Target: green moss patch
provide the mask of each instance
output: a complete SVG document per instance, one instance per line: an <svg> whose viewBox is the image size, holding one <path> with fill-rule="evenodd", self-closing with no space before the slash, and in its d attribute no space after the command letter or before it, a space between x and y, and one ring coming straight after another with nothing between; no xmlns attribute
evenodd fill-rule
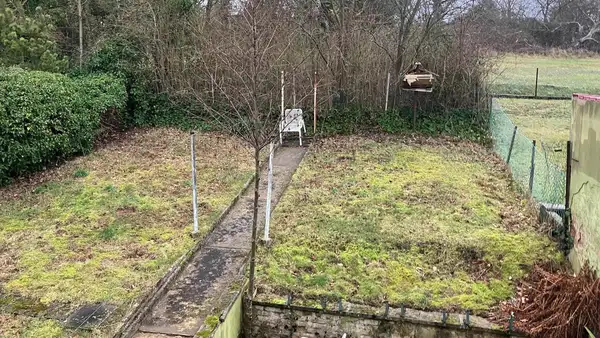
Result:
<svg viewBox="0 0 600 338"><path fill-rule="evenodd" d="M190 175L189 134L169 129L136 130L120 140L85 157L78 158L52 171L43 173L27 182L18 183L0 190L0 309L6 309L5 313L41 313L44 307L56 304L67 304L66 309L73 309L85 303L104 302L117 305L124 314L132 302L150 288L160 279L175 260L195 244L190 235L193 221L192 214ZM197 135L197 173L200 233L206 235L214 222L251 176L253 170L251 152L233 139L217 134ZM27 295L27 301L23 301L18 295Z"/></svg>
<svg viewBox="0 0 600 338"><path fill-rule="evenodd" d="M29 317L21 315L3 314L0 313L0 338L18 337L27 338L57 338L65 336L69 333L62 328L56 320L47 320ZM91 336L89 334L81 335L81 337Z"/></svg>
<svg viewBox="0 0 600 338"><path fill-rule="evenodd" d="M481 314L514 294L514 281L522 277L535 262L542 261L561 261L561 256L549 239L535 230L535 214L526 201L513 189L509 176L499 164L497 159L475 144L430 141L420 145L407 145L392 139L377 141L369 138L350 137L329 139L313 146L296 173L286 193L277 206L271 227L272 247L260 249L257 275L263 299L280 299L292 292L298 300L312 301L326 297L332 300L338 298L358 303L378 305L386 299L392 304L403 304L418 308L457 310L472 309Z"/></svg>
<svg viewBox="0 0 600 338"><path fill-rule="evenodd" d="M203 329L196 334L196 337L203 337L201 338L209 337L210 335L215 329L219 323L219 317L214 315L213 315L206 317L204 321Z"/></svg>

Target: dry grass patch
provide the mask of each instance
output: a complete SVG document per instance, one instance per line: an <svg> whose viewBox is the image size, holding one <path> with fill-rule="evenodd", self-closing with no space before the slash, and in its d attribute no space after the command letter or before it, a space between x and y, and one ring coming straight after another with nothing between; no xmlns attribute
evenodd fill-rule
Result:
<svg viewBox="0 0 600 338"><path fill-rule="evenodd" d="M351 137L338 137L315 144L299 168L275 212L272 227L273 247L260 249L258 271L260 298L279 302L292 292L299 301L316 302L322 297L333 299L340 298L357 303L380 305L385 299L392 304L431 309L471 309L483 313L514 294L514 281L525 275L534 263L540 261L562 261L561 255L547 237L536 230L535 212L515 190L500 160L478 145L443 139L417 139L406 144L402 139Z"/></svg>
<svg viewBox="0 0 600 338"><path fill-rule="evenodd" d="M84 303L105 302L119 306L117 312L124 313L134 300L155 284L173 262L195 243L190 236L192 222L189 134L171 129L131 131L121 139L87 156L75 159L58 168L0 190L0 310L6 313L40 314L62 319L67 312ZM200 231L203 236L253 173L252 158L250 150L228 137L213 133L197 135L197 177L200 209L199 214ZM105 333L115 329L107 326Z"/></svg>

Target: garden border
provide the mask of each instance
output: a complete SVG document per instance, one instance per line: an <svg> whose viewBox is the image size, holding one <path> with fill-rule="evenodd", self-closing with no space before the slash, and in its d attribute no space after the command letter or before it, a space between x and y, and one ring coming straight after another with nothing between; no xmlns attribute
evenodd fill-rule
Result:
<svg viewBox="0 0 600 338"><path fill-rule="evenodd" d="M233 199L227 207L213 224L210 230L203 239L199 241L179 258L172 265L164 276L157 282L153 288L146 293L137 304L132 312L126 316L119 329L113 336L113 338L131 337L136 333L142 321L149 311L166 291L168 285L178 276L194 254L207 244L206 242L209 234L213 232L216 227L221 224L223 220L230 212L239 200L249 189L257 176L254 172L246 182L243 187ZM274 153L281 147L278 143L274 149ZM265 163L260 167L264 170Z"/></svg>

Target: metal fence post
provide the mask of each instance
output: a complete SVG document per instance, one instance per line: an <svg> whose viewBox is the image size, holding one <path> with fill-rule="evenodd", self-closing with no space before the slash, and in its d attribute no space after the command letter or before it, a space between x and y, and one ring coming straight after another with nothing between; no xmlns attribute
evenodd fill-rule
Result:
<svg viewBox="0 0 600 338"><path fill-rule="evenodd" d="M508 153L506 163L509 164L510 162L511 155L517 131L517 126L514 127L514 128Z"/></svg>
<svg viewBox="0 0 600 338"><path fill-rule="evenodd" d="M538 82L539 68L536 68L536 75L535 86L534 97L537 97L538 89Z"/></svg>
<svg viewBox="0 0 600 338"><path fill-rule="evenodd" d="M387 77L386 90L385 107L384 111L386 111L387 113L388 107L389 95L390 79L390 75L391 75L388 71Z"/></svg>
<svg viewBox="0 0 600 338"><path fill-rule="evenodd" d="M195 133L193 130L190 134L191 140L191 154L192 178L193 200L193 230L192 234L194 235L198 233L198 213L197 196L196 173L196 169L195 146Z"/></svg>
<svg viewBox="0 0 600 338"><path fill-rule="evenodd" d="M317 78L317 72L315 72L314 75L314 84L313 103L313 134L316 134L317 122L317 89L318 85Z"/></svg>
<svg viewBox="0 0 600 338"><path fill-rule="evenodd" d="M272 171L273 153L273 144L271 141L269 149L269 158L267 178L267 192L265 212L265 218L264 239L265 243L269 241L270 217L271 213L271 207L272 185L273 175Z"/></svg>
<svg viewBox="0 0 600 338"><path fill-rule="evenodd" d="M531 167L530 171L529 186L529 191L533 196L533 189L535 170L535 154L536 144L536 140L533 140L532 145Z"/></svg>
<svg viewBox="0 0 600 338"><path fill-rule="evenodd" d="M565 210L568 210L570 207L570 188L571 184L572 156L572 145L571 140L567 141L567 150L566 175L566 179L565 186L566 184L565 199Z"/></svg>

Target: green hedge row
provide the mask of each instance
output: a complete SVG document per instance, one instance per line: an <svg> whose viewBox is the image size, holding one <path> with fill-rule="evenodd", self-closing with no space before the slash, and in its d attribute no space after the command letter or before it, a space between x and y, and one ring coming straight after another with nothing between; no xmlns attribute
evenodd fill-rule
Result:
<svg viewBox="0 0 600 338"><path fill-rule="evenodd" d="M126 101L126 93L123 81L107 75L98 75L73 78L60 74L37 71L27 71L14 69L0 69L0 184L6 183L13 177L43 168L46 164L74 155L86 153L92 149L94 140L100 129L102 116L108 113L112 116L123 109Z"/></svg>
<svg viewBox="0 0 600 338"><path fill-rule="evenodd" d="M317 134L325 135L350 134L368 132L405 133L418 133L428 135L447 135L484 143L489 142L487 117L489 113L470 109L454 109L443 111L427 110L419 111L416 119L417 125L413 127L413 109L409 107L385 111L378 109L372 109L361 107L346 106L348 107L336 108L321 111L318 120ZM312 126L312 119L313 115L311 110L306 110L305 115L307 126Z"/></svg>

